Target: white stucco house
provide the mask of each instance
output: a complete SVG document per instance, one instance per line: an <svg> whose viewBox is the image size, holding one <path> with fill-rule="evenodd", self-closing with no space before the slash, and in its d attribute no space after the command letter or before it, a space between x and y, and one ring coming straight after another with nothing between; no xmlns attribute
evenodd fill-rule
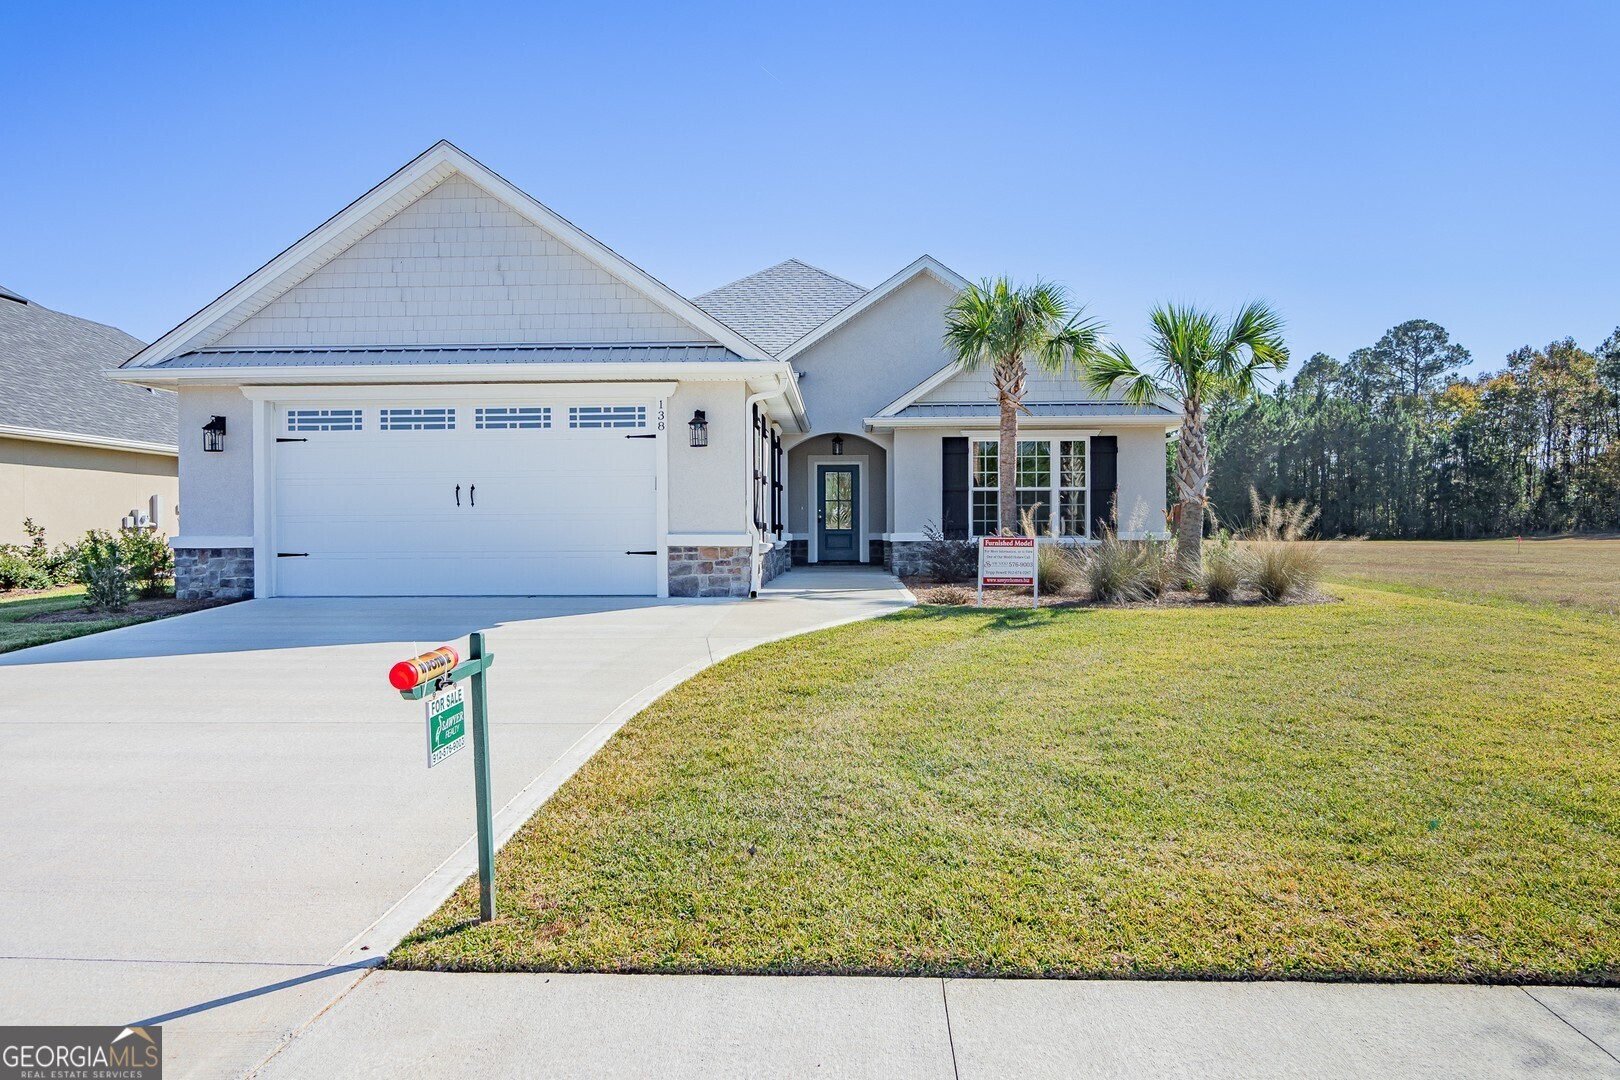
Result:
<svg viewBox="0 0 1620 1080"><path fill-rule="evenodd" d="M675 292L458 149L441 141L111 373L115 380L178 392L182 531L173 541L182 596L533 594L743 596L793 563L874 563L908 571L930 522L958 537L995 530L996 411L985 374L958 372L941 345L944 307L965 281L926 255L870 290L793 259L691 299ZM1177 419L1167 410L1100 399L1072 378L1034 377L1021 426L1020 500L1059 513L1061 533L1084 538L1115 517L1127 527L1160 529L1164 520L1166 435Z"/></svg>

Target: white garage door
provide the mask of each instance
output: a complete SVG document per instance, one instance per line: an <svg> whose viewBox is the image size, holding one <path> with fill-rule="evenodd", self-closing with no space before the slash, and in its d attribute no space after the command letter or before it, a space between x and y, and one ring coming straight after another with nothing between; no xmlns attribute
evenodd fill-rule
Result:
<svg viewBox="0 0 1620 1080"><path fill-rule="evenodd" d="M275 593L286 596L403 595L649 595L657 592L656 402L625 403L620 399L602 403L465 400L282 405L276 408L272 498Z"/></svg>

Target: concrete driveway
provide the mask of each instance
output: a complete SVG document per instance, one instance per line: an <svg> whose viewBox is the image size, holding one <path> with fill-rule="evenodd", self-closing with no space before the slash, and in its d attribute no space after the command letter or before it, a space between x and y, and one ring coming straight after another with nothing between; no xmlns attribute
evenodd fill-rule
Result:
<svg viewBox="0 0 1620 1080"><path fill-rule="evenodd" d="M402 701L385 683L389 663L484 628L497 659L490 675L492 768L500 834L509 833L620 724L659 693L718 659L767 640L898 610L911 599L892 577L873 571L797 570L750 602L526 598L275 600L250 602L0 656L0 866L0 1023L163 1023L167 1076L234 1076L255 1067L299 1026L340 994L474 867L470 752L427 770L422 706Z"/></svg>

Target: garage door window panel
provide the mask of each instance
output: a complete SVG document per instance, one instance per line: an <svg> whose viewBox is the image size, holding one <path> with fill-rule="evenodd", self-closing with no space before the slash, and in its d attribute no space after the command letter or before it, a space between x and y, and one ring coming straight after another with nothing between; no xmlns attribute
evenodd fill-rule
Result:
<svg viewBox="0 0 1620 1080"><path fill-rule="evenodd" d="M386 408L381 411L381 426L384 431L431 431L454 430L456 426L456 410L452 407L426 407L422 408Z"/></svg>
<svg viewBox="0 0 1620 1080"><path fill-rule="evenodd" d="M584 405L569 407L569 427L575 429L601 429L642 428L646 426L647 410L644 405Z"/></svg>

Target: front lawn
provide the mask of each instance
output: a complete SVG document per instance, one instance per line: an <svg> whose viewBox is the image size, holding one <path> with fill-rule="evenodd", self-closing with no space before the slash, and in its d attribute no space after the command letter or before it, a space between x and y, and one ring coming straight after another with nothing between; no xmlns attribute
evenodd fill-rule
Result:
<svg viewBox="0 0 1620 1080"><path fill-rule="evenodd" d="M83 606L84 587L75 585L35 592L0 594L0 653L131 625L210 605L170 600L134 601L124 612L57 622L23 621L33 617L80 612Z"/></svg>
<svg viewBox="0 0 1620 1080"><path fill-rule="evenodd" d="M1563 537L1552 539L1452 541L1390 541L1328 542L1321 545L1328 577L1348 583L1396 587L1421 594L1480 601L1548 605L1620 615L1620 538Z"/></svg>
<svg viewBox="0 0 1620 1080"><path fill-rule="evenodd" d="M1471 979L1620 982L1620 624L1551 610L1466 604L1387 591L1336 586L1345 602L1307 607L1019 610L922 609L766 646L708 669L635 718L521 830L499 856L500 920L476 925L476 882L468 883L391 955L393 966L452 969Z"/></svg>

